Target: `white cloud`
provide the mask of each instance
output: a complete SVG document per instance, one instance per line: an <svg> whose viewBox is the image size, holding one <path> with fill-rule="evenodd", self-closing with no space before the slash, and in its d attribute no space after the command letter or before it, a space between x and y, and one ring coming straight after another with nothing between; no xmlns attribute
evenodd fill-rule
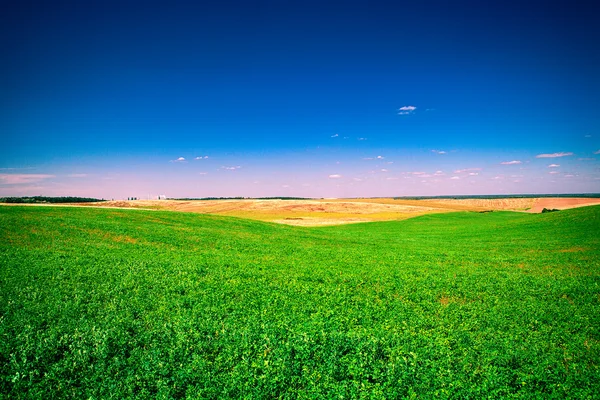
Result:
<svg viewBox="0 0 600 400"><path fill-rule="evenodd" d="M390 177L386 178L386 180L397 180L400 178L396 177Z"/></svg>
<svg viewBox="0 0 600 400"><path fill-rule="evenodd" d="M461 178L457 176L454 176L449 179L454 180L458 180Z"/></svg>
<svg viewBox="0 0 600 400"><path fill-rule="evenodd" d="M388 169L381 169L381 172L388 172Z"/></svg>
<svg viewBox="0 0 600 400"><path fill-rule="evenodd" d="M549 174L559 174L559 172L557 171L550 171Z"/></svg>
<svg viewBox="0 0 600 400"><path fill-rule="evenodd" d="M563 176L566 178L570 178L576 176L572 174L567 174Z"/></svg>
<svg viewBox="0 0 600 400"><path fill-rule="evenodd" d="M169 161L171 162L186 162L186 159L184 157L180 157L174 160Z"/></svg>
<svg viewBox="0 0 600 400"><path fill-rule="evenodd" d="M363 181L363 179L361 178L355 178L357 177L353 178L353 180L359 182Z"/></svg>
<svg viewBox="0 0 600 400"><path fill-rule="evenodd" d="M596 151L592 154L599 155L600 153L600 149Z"/></svg>
<svg viewBox="0 0 600 400"><path fill-rule="evenodd" d="M335 134L330 136L333 138L339 137L339 134Z"/></svg>
<svg viewBox="0 0 600 400"><path fill-rule="evenodd" d="M202 175L206 175L209 173L205 172L200 172L197 174Z"/></svg>
<svg viewBox="0 0 600 400"><path fill-rule="evenodd" d="M439 170L437 171L432 175L436 176L440 176L445 175L443 171Z"/></svg>
<svg viewBox="0 0 600 400"><path fill-rule="evenodd" d="M54 178L56 175L42 174L0 174L0 184L9 185L14 185L27 184L39 182L48 179Z"/></svg>
<svg viewBox="0 0 600 400"><path fill-rule="evenodd" d="M199 157L195 157L194 160L200 160L207 159L210 157L208 156L197 156Z"/></svg>
<svg viewBox="0 0 600 400"><path fill-rule="evenodd" d="M358 140L361 141L367 140L367 139L363 137L359 137Z"/></svg>
<svg viewBox="0 0 600 400"><path fill-rule="evenodd" d="M556 168L561 166L558 164L551 164L547 166L549 167L547 168Z"/></svg>
<svg viewBox="0 0 600 400"><path fill-rule="evenodd" d="M540 154L535 157L537 158L555 158L560 157L571 156L574 154L571 152L556 152L558 153L544 154Z"/></svg>
<svg viewBox="0 0 600 400"><path fill-rule="evenodd" d="M333 174L329 175L329 178L333 179L337 179L342 177L342 175L336 174Z"/></svg>
<svg viewBox="0 0 600 400"><path fill-rule="evenodd" d="M416 106L412 106L408 105L410 106L404 106L399 108L398 111L398 115L408 115L414 113L415 109L416 111Z"/></svg>
<svg viewBox="0 0 600 400"><path fill-rule="evenodd" d="M437 154L444 155L442 154L447 154L447 152L442 150L430 150L433 152Z"/></svg>
<svg viewBox="0 0 600 400"><path fill-rule="evenodd" d="M86 174L69 174L68 177L71 178L83 178L89 176Z"/></svg>
<svg viewBox="0 0 600 400"><path fill-rule="evenodd" d="M502 165L515 165L520 164L523 162L516 160L512 160L514 161L507 161L499 163Z"/></svg>
<svg viewBox="0 0 600 400"><path fill-rule="evenodd" d="M379 159L383 159L386 157L384 157L380 155L379 155L375 158Z"/></svg>
<svg viewBox="0 0 600 400"><path fill-rule="evenodd" d="M467 175L472 176L477 176L480 174L477 172L471 172Z"/></svg>
<svg viewBox="0 0 600 400"><path fill-rule="evenodd" d="M230 167L223 166L222 169L229 170L236 170L241 168L241 166L228 166Z"/></svg>
<svg viewBox="0 0 600 400"><path fill-rule="evenodd" d="M462 169L454 171L454 173L462 173L474 171L481 171L481 168L469 168L465 169Z"/></svg>

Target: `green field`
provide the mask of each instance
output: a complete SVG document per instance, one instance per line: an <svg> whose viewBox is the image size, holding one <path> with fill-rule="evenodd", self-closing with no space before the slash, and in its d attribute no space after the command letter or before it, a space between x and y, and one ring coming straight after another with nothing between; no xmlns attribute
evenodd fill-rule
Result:
<svg viewBox="0 0 600 400"><path fill-rule="evenodd" d="M543 214L501 212L435 214L402 221L369 223L322 228L300 228L225 217L171 212L81 208L0 206L0 398L35 398L115 399L132 398L474 398L600 398L600 206Z"/></svg>

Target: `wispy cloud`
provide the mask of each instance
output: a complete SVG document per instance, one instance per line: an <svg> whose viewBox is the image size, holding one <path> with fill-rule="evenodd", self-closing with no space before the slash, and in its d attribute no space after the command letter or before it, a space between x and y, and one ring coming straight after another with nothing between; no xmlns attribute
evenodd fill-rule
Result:
<svg viewBox="0 0 600 400"><path fill-rule="evenodd" d="M362 160L372 160L375 158L371 157L366 157L362 158Z"/></svg>
<svg viewBox="0 0 600 400"><path fill-rule="evenodd" d="M342 178L342 175L338 174L332 174L328 176L331 179L335 179Z"/></svg>
<svg viewBox="0 0 600 400"><path fill-rule="evenodd" d="M55 175L43 174L0 174L0 184L9 185L18 185L34 183L53 178L55 177Z"/></svg>
<svg viewBox="0 0 600 400"><path fill-rule="evenodd" d="M222 169L227 170L236 170L241 168L241 166L222 166Z"/></svg>
<svg viewBox="0 0 600 400"><path fill-rule="evenodd" d="M333 138L339 137L339 134L335 134L330 136Z"/></svg>
<svg viewBox="0 0 600 400"><path fill-rule="evenodd" d="M499 163L502 165L513 165L522 164L522 162L518 160L514 160L512 161L507 161Z"/></svg>
<svg viewBox="0 0 600 400"><path fill-rule="evenodd" d="M557 171L550 171L549 174L559 174L559 172Z"/></svg>
<svg viewBox="0 0 600 400"><path fill-rule="evenodd" d="M195 157L194 160L200 160L207 159L210 157L208 156L197 156L199 157Z"/></svg>
<svg viewBox="0 0 600 400"><path fill-rule="evenodd" d="M180 157L174 160L170 160L170 162L186 162L186 159L184 157Z"/></svg>
<svg viewBox="0 0 600 400"><path fill-rule="evenodd" d="M447 154L447 152L442 150L434 150L436 149L430 151L434 152L432 153L441 154L439 155Z"/></svg>
<svg viewBox="0 0 600 400"><path fill-rule="evenodd" d="M537 158L555 158L560 157L571 156L574 154L571 152L559 152L555 153L545 154L540 154L535 157Z"/></svg>
<svg viewBox="0 0 600 400"><path fill-rule="evenodd" d="M88 176L88 174L69 174L68 177L71 178L83 178Z"/></svg>
<svg viewBox="0 0 600 400"><path fill-rule="evenodd" d="M547 166L549 167L547 168L556 168L561 166L558 164L551 164Z"/></svg>
<svg viewBox="0 0 600 400"><path fill-rule="evenodd" d="M453 180L460 180L460 177L456 176L454 176L449 179Z"/></svg>
<svg viewBox="0 0 600 400"><path fill-rule="evenodd" d="M456 170L453 172L458 174L462 173L476 171L480 171L483 169L481 168L467 168L465 169Z"/></svg>
<svg viewBox="0 0 600 400"><path fill-rule="evenodd" d="M198 172L199 175L206 175L209 173L205 172Z"/></svg>
<svg viewBox="0 0 600 400"><path fill-rule="evenodd" d="M477 176L480 174L477 172L471 172L467 175L472 176Z"/></svg>
<svg viewBox="0 0 600 400"><path fill-rule="evenodd" d="M600 149L596 151L592 154L599 155L600 153Z"/></svg>
<svg viewBox="0 0 600 400"><path fill-rule="evenodd" d="M417 107L409 105L410 106L404 106L399 108L398 111L398 115L408 115L413 114Z"/></svg>
<svg viewBox="0 0 600 400"><path fill-rule="evenodd" d="M388 169L382 169L379 171L384 172L388 172Z"/></svg>
<svg viewBox="0 0 600 400"><path fill-rule="evenodd" d="M363 137L360 137L356 140L363 141L367 140L367 139Z"/></svg>
<svg viewBox="0 0 600 400"><path fill-rule="evenodd" d="M386 157L384 157L380 155L379 155L375 158L379 159L383 159Z"/></svg>

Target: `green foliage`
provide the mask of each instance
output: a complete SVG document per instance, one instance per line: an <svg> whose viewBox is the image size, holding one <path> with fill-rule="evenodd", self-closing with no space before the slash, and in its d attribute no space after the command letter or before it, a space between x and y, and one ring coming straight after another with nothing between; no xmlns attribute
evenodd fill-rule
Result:
<svg viewBox="0 0 600 400"><path fill-rule="evenodd" d="M45 207L0 207L0 398L424 398L600 398L600 207L589 207L545 214L527 214L506 212L433 214L399 222L371 223L322 228L298 228L232 218L171 212Z"/></svg>
<svg viewBox="0 0 600 400"><path fill-rule="evenodd" d="M557 209L551 209L543 208L543 211L542 209L541 213L545 213L554 212L561 211Z"/></svg>

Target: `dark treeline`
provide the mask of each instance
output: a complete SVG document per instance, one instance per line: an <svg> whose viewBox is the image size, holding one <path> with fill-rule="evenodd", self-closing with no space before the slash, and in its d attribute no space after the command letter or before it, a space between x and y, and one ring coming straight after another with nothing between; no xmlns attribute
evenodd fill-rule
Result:
<svg viewBox="0 0 600 400"><path fill-rule="evenodd" d="M93 202L97 202L104 201L104 199L89 198L81 197L72 197L68 196L58 197L34 196L30 197L4 197L0 198L0 203L74 203Z"/></svg>

